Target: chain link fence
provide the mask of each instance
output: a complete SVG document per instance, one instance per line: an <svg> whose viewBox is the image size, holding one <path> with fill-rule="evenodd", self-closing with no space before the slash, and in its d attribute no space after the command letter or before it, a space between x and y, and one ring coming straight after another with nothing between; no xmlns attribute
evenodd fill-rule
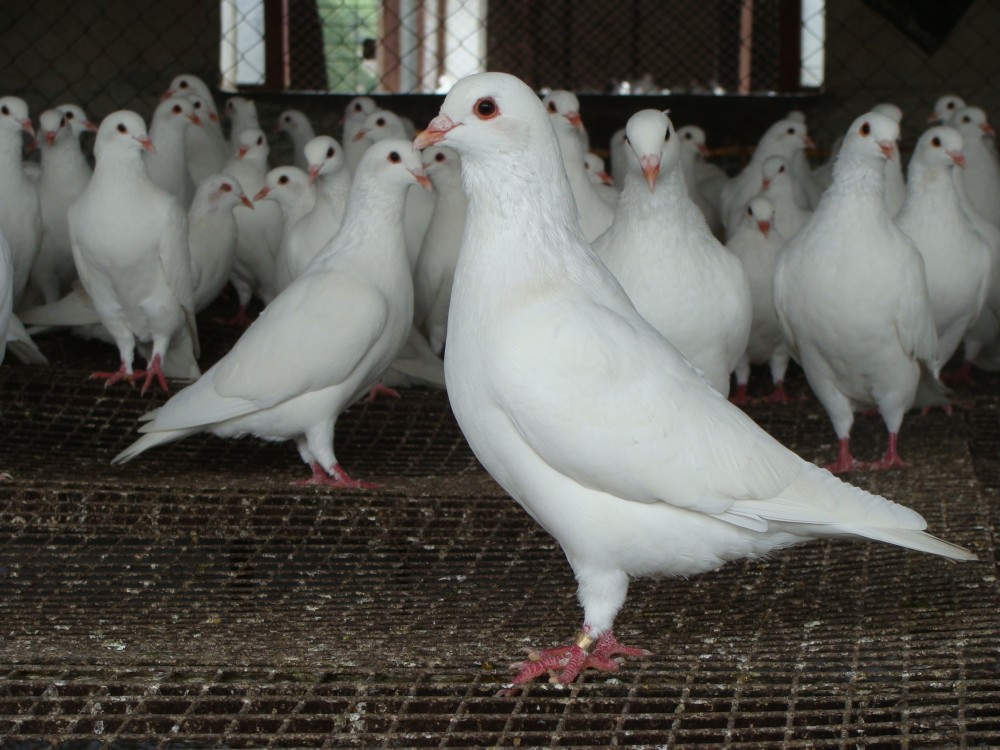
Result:
<svg viewBox="0 0 1000 750"><path fill-rule="evenodd" d="M881 101L894 101L908 115L903 124L903 142L916 140L936 97L954 91L991 113L1000 113L1000 94L993 83L1000 75L1000 53L993 41L1000 32L1000 3L990 0L948 2L881 0L675 0L548 0L222 0L177 0L167 3L136 3L125 0L5 0L0 15L0 90L27 98L32 112L66 101L82 103L95 119L123 106L148 114L170 78L183 71L198 74L224 94L238 91L262 100L262 116L273 116L286 107L299 107L319 120L319 128L333 132L346 98L364 92L390 100L416 121L436 108L434 100L411 95L445 93L455 80L478 70L506 70L538 88L568 88L581 92L585 119L599 148L630 112L643 106L671 107L682 121L703 124L713 145L753 145L771 116L795 108L806 110L815 141L828 146L858 113Z"/></svg>

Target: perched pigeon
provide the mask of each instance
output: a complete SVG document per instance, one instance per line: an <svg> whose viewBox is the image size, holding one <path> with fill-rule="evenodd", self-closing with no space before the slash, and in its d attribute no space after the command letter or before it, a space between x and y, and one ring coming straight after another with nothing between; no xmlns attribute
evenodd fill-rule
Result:
<svg viewBox="0 0 1000 750"><path fill-rule="evenodd" d="M164 100L176 95L189 97L202 123L203 128L189 128L184 136L189 170L193 181L197 186L208 175L218 173L230 156L230 146L222 131L221 122L212 92L202 79L192 74L182 74L175 77L160 98Z"/></svg>
<svg viewBox="0 0 1000 750"><path fill-rule="evenodd" d="M602 198L588 178L584 163L584 151L576 127L571 119L562 114L549 112L550 120L560 146L565 171L566 171L577 207L579 222L588 241L593 241L609 228L615 216L615 209Z"/></svg>
<svg viewBox="0 0 1000 750"><path fill-rule="evenodd" d="M229 98L225 105L225 112L231 124L229 143L229 150L230 156L237 154L244 143L240 137L242 132L249 129L262 130L258 118L255 103L250 99L238 96Z"/></svg>
<svg viewBox="0 0 1000 750"><path fill-rule="evenodd" d="M196 312L204 310L216 299L230 278L235 257L237 230L234 209L241 205L253 210L253 204L245 194L237 179L224 174L207 177L198 187L188 213L188 242L191 262Z"/></svg>
<svg viewBox="0 0 1000 750"><path fill-rule="evenodd" d="M729 394L730 376L746 349L753 312L748 279L739 261L713 236L699 208L690 200L680 166L681 144L666 113L655 110L643 110L630 117L627 128L630 171L626 174L624 189L611 227L592 244L595 250L620 283L641 315L688 359L722 395Z"/></svg>
<svg viewBox="0 0 1000 750"><path fill-rule="evenodd" d="M176 394L139 429L145 434L113 460L117 463L128 461L152 447L205 431L226 438L251 434L271 441L295 439L302 460L312 468L312 478L305 483L341 487L367 487L372 485L352 479L338 463L333 450L334 426L339 415L374 385L402 347L411 328L413 304L411 275L405 255L401 221L406 187L426 180L419 158L407 142L391 140L370 147L359 166L342 229L301 277L276 297L225 356L192 385Z"/></svg>
<svg viewBox="0 0 1000 750"><path fill-rule="evenodd" d="M735 370L736 389L731 396L732 403L741 404L749 401L746 393L751 365L768 363L775 390L764 400L773 403L787 403L791 401L784 388L784 380L790 357L777 316L773 299L773 274L777 257L785 241L776 223L774 204L762 194L750 201L734 234L728 239L726 246L742 263L748 279L752 298L752 319L747 347Z"/></svg>
<svg viewBox="0 0 1000 750"><path fill-rule="evenodd" d="M192 101L184 97L172 97L161 102L155 110L149 128L149 137L155 148L143 154L148 174L153 183L176 197L185 210L189 207L194 193L194 185L187 167L185 147L185 133L190 126L201 127L201 120L194 112Z"/></svg>
<svg viewBox="0 0 1000 750"><path fill-rule="evenodd" d="M615 184L613 178L606 172L604 160L599 155L589 152L584 154L584 166L586 174L595 191L607 202L613 207L616 204L621 191Z"/></svg>
<svg viewBox="0 0 1000 750"><path fill-rule="evenodd" d="M949 122L951 126L958 130L963 139L963 152L967 166L961 171L967 196L973 207L988 221L995 226L1000 227L1000 159L991 143L996 134L992 125L988 122L984 111L977 107L966 107L955 112Z"/></svg>
<svg viewBox="0 0 1000 750"><path fill-rule="evenodd" d="M342 120L343 129L341 141L346 152L348 170L353 174L364 152L370 144L354 137L363 127L368 115L377 109L374 100L366 96L361 96L353 99L349 102Z"/></svg>
<svg viewBox="0 0 1000 750"><path fill-rule="evenodd" d="M965 107L966 103L962 98L956 95L947 94L939 97L935 103L932 111L928 118L928 123L932 125L937 124L947 124L954 112Z"/></svg>
<svg viewBox="0 0 1000 750"><path fill-rule="evenodd" d="M273 169L268 173L266 183L254 196L255 205L260 205L261 201L275 202L280 206L283 216L283 228L281 241L274 265L274 285L276 293L286 288L292 279L284 277L284 269L288 268L287 259L293 252L293 246L304 240L296 231L301 220L314 209L316 198L316 191L306 172L294 166L284 166ZM312 251L315 256L315 248L309 248L305 252Z"/></svg>
<svg viewBox="0 0 1000 750"><path fill-rule="evenodd" d="M580 112L580 105L578 97L572 91L556 89L543 96L543 104L550 115L560 115L566 118L574 127L584 152L588 152L590 147L589 136L583 122Z"/></svg>
<svg viewBox="0 0 1000 750"><path fill-rule="evenodd" d="M795 187L795 177L785 158L781 156L773 156L765 160L762 169L762 179L759 194L769 199L773 206L774 218L772 224L784 240L791 239L805 223L811 215L811 211L801 208L794 199Z"/></svg>
<svg viewBox="0 0 1000 750"><path fill-rule="evenodd" d="M42 233L42 220L37 183L27 176L22 167L22 132L26 132L33 137L35 133L29 117L26 103L17 97L5 96L0 99L0 229L5 235L10 248L13 268L13 290L14 310L18 309L22 295L28 283L31 268L40 248Z"/></svg>
<svg viewBox="0 0 1000 750"><path fill-rule="evenodd" d="M97 162L92 179L82 197L69 209L69 228L73 255L82 284L93 301L102 323L117 343L121 361L118 371L94 373L91 377L104 379L108 384L145 377L143 392L156 380L165 392L168 388L165 375L193 378L199 375L195 360L199 353L194 304L194 293L187 239L187 215L176 198L153 184L146 171L141 154L154 149L141 116L129 111L118 111L106 116L99 129L95 146ZM146 372L133 372L134 351L138 342L151 344Z"/></svg>
<svg viewBox="0 0 1000 750"><path fill-rule="evenodd" d="M97 133L98 126L88 118L84 110L78 105L70 103L57 105L55 109L64 114L74 135L78 138L85 132Z"/></svg>
<svg viewBox="0 0 1000 750"><path fill-rule="evenodd" d="M885 197L890 216L896 217L902 208L906 198L906 186L898 141L897 146L884 165L886 182ZM903 116L902 110L895 104L884 102L874 106L871 111L887 116L901 127Z"/></svg>
<svg viewBox="0 0 1000 750"><path fill-rule="evenodd" d="M699 166L703 164L702 158L707 149L705 145L705 133L700 127L688 125L677 129L676 134L681 144L681 168L689 196L701 211L713 235L720 239L725 233L717 203L709 198L702 189L702 183L699 178Z"/></svg>
<svg viewBox="0 0 1000 750"><path fill-rule="evenodd" d="M826 536L870 538L962 560L974 559L969 552L923 533L926 523L916 512L844 483L787 450L706 383L671 344L645 322L587 244L574 219L573 201L545 109L529 87L510 75L489 72L462 79L446 97L440 113L414 142L421 148L437 143L460 152L470 209L455 281L446 353L448 391L453 411L475 454L491 474L562 547L579 583L578 596L584 610L584 626L572 646L535 653L513 680L517 685L555 669L559 682L571 682L584 668L616 669L615 655L648 653L619 645L611 628L633 576L695 575L744 557L758 558L795 543Z"/></svg>
<svg viewBox="0 0 1000 750"><path fill-rule="evenodd" d="M905 204L895 222L911 239L923 258L930 304L938 339L938 359L934 368L935 376L957 350L967 330L979 315L986 296L991 268L991 254L985 238L976 231L964 212L956 186L955 168L965 166L962 136L951 127L937 126L929 129L918 140L908 166L908 192Z"/></svg>
<svg viewBox="0 0 1000 750"><path fill-rule="evenodd" d="M299 110L290 109L282 112L279 116L273 132L278 133L286 132L292 141L294 152L294 165L304 171L308 169L308 164L304 151L305 145L316 136L314 129L307 115Z"/></svg>
<svg viewBox="0 0 1000 750"><path fill-rule="evenodd" d="M894 152L900 128L891 118L869 112L855 120L846 136L834 169L834 180L807 224L787 242L775 268L775 303L785 336L794 357L802 365L810 385L831 418L839 443L838 459L828 467L835 472L851 471L861 466L850 453L849 436L855 411L877 405L889 433L887 451L871 468L882 469L905 466L897 451L897 435L905 413L914 403L921 378L934 381L933 370L939 354L922 259L910 239L891 221L886 204L884 163Z"/></svg>

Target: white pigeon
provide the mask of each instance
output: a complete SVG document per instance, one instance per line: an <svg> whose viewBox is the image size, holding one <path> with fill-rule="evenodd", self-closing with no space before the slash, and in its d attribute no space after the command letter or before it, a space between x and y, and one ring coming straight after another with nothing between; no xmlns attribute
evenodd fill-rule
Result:
<svg viewBox="0 0 1000 750"><path fill-rule="evenodd" d="M961 97L951 94L947 94L938 98L935 103L932 111L928 118L928 124L947 124L954 112L965 107L966 103Z"/></svg>
<svg viewBox="0 0 1000 750"><path fill-rule="evenodd" d="M615 131L612 136L609 143L609 155L611 170L611 176L617 181L619 185L623 184L624 177L628 170L626 154L626 144L625 139L626 135L625 128L623 127Z"/></svg>
<svg viewBox="0 0 1000 750"><path fill-rule="evenodd" d="M840 481L786 449L707 384L671 345L644 321L587 244L574 220L572 197L544 107L530 89L511 75L488 73L468 77L451 88L438 115L416 141L418 148L438 143L460 152L470 209L455 284L445 365L451 406L468 442L486 469L562 547L578 581L585 624L572 646L536 653L513 682L519 684L556 669L560 683L570 682L584 668L616 669L615 654L647 653L619 645L612 628L632 576L696 575L742 557L758 558L795 543L826 536L870 538L962 560L975 559L969 552L923 533L926 523L917 513Z"/></svg>
<svg viewBox="0 0 1000 750"><path fill-rule="evenodd" d="M232 318L219 322L235 326L245 326L249 324L247 309L252 297L256 294L266 306L276 295L276 261L281 242L283 229L283 215L280 207L272 201L256 205L253 210L243 206L237 206L234 211L238 229L237 249L231 281L237 292L239 308ZM224 173L235 177L247 195L253 195L265 186L268 169L269 147L264 133L255 127L243 131L239 136L240 146L235 156L225 166Z"/></svg>
<svg viewBox="0 0 1000 750"><path fill-rule="evenodd" d="M930 375L938 357L937 342L921 256L907 236L892 222L884 199L885 183L884 163L895 150L900 127L892 119L872 112L855 119L846 136L834 169L834 180L806 225L787 242L775 269L775 304L790 350L805 372L809 384L830 417L839 442L838 458L828 468L839 473L861 467L850 453L849 438L854 412L877 405L889 434L886 452L871 468L882 469L904 466L897 449L897 434L906 411L913 405L922 375Z"/></svg>
<svg viewBox="0 0 1000 750"><path fill-rule="evenodd" d="M57 109L43 111L39 118L39 137L42 168L38 183L43 229L42 239L39 251L31 270L30 283L45 303L55 302L67 289L77 275L70 245L67 214L69 208L82 194L90 181L92 170L81 149L79 139L66 114Z"/></svg>
<svg viewBox="0 0 1000 750"><path fill-rule="evenodd" d="M884 165L886 181L886 202L890 215L894 217L898 215L906 199L906 186L898 140L897 147ZM894 104L887 102L875 104L871 111L887 116L901 127L903 116L901 108Z"/></svg>
<svg viewBox="0 0 1000 750"><path fill-rule="evenodd" d="M338 415L374 385L404 344L411 327L413 304L411 275L405 255L401 222L406 187L426 180L418 155L407 142L391 140L370 147L359 166L344 222L335 238L295 282L275 298L226 355L191 386L178 393L139 429L145 434L113 460L119 464L152 447L206 431L225 438L252 434L267 440L295 440L302 460L312 468L312 478L306 483L342 487L366 487L372 485L352 479L338 463L333 450L334 428Z"/></svg>
<svg viewBox="0 0 1000 750"><path fill-rule="evenodd" d="M109 384L145 376L143 392L155 381L167 391L166 374L197 378L198 339L195 318L193 285L187 238L188 226L186 213L176 198L155 185L149 178L141 154L154 149L141 116L129 111L117 111L103 119L94 148L97 161L93 176L85 192L69 211L69 226L73 256L84 288L92 299L103 324L117 344L121 362L118 371L92 374ZM133 372L134 351L138 342L152 344L145 373Z"/></svg>
<svg viewBox="0 0 1000 750"><path fill-rule="evenodd" d="M615 217L615 208L602 198L588 178L584 164L584 151L576 127L571 120L562 114L549 112L549 117L559 143L564 166L576 202L579 222L588 241L593 241L608 229Z"/></svg>
<svg viewBox="0 0 1000 750"><path fill-rule="evenodd" d="M186 210L190 205L195 188L187 167L185 143L185 133L189 127L201 127L201 119L195 114L192 101L185 97L172 97L161 102L155 110L149 128L149 136L156 150L144 152L143 156L149 176L154 184L175 196Z"/></svg>
<svg viewBox="0 0 1000 750"><path fill-rule="evenodd" d="M200 312L208 307L218 297L230 278L235 258L237 231L234 209L241 205L253 210L254 206L236 178L223 174L209 176L198 185L188 215L188 241L192 272L195 310Z"/></svg>
<svg viewBox="0 0 1000 750"><path fill-rule="evenodd" d="M450 304L451 290L465 223L466 199L462 188L460 159L453 150L442 147L432 147L424 150L422 157L425 170L434 187L437 196L431 221L423 243L414 274L415 300L414 324L425 333L431 349L439 356L443 353L446 339L448 311Z"/></svg>
<svg viewBox="0 0 1000 750"><path fill-rule="evenodd" d="M248 129L261 130L255 103L250 99L238 96L229 98L225 105L225 112L230 121L229 152L231 156L239 152L242 145L240 136L243 131Z"/></svg>
<svg viewBox="0 0 1000 750"><path fill-rule="evenodd" d="M759 192L759 188L764 160L773 155L781 155L790 163L797 152L813 145L804 124L793 120L782 119L773 124L760 139L750 160L741 172L724 185L722 192L720 210L728 234L734 231L736 224L741 220L743 210L748 201ZM795 201L803 208L808 208L808 200L803 187L798 186Z"/></svg>
<svg viewBox="0 0 1000 750"><path fill-rule="evenodd" d="M200 129L188 128L185 137L185 144L188 157L188 165L194 184L198 184L208 175L220 172L230 155L230 146L223 133L220 119L212 92L202 79L192 74L181 74L173 78L168 88L161 96L161 101L176 95L187 96L191 99L204 126Z"/></svg>
<svg viewBox="0 0 1000 750"><path fill-rule="evenodd" d="M813 173L806 150L802 149L795 152L790 160L789 165L793 177L802 187L808 200L808 205L801 207L807 210L812 210L818 203L824 188L816 179ZM786 118L806 124L806 118L804 113L797 110L787 113Z"/></svg>
<svg viewBox="0 0 1000 750"><path fill-rule="evenodd" d="M342 221L350 189L352 175L346 164L346 154L340 143L332 137L321 135L314 138L304 147L308 165L308 179L315 187L315 206L293 228L294 240L283 244L283 252L279 257L276 266L276 281L279 291L300 275L317 254L336 233Z"/></svg>
<svg viewBox="0 0 1000 750"><path fill-rule="evenodd" d="M595 191L607 202L614 207L621 191L605 168L605 162L599 155L592 152L584 153L584 166L586 174Z"/></svg>
<svg viewBox="0 0 1000 750"><path fill-rule="evenodd" d="M640 314L687 358L722 395L729 394L730 376L746 349L752 317L752 301L747 277L738 259L713 236L700 210L689 198L680 165L681 144L666 113L655 110L642 110L631 117L627 126L630 167L612 226L592 244L597 253L621 284Z"/></svg>
<svg viewBox="0 0 1000 750"><path fill-rule="evenodd" d="M689 196L700 209L714 236L721 238L725 231L722 223L717 204L710 200L702 190L699 178L699 164L702 160L702 156L707 150L705 143L705 133L700 127L688 125L677 129L676 134L681 144L680 159L680 164Z"/></svg>
<svg viewBox="0 0 1000 750"><path fill-rule="evenodd" d="M273 133L286 133L291 138L294 152L294 165L304 171L308 169L308 163L304 151L305 145L316 136L313 126L307 115L300 110L290 109L284 111L279 115Z"/></svg>
<svg viewBox="0 0 1000 750"><path fill-rule="evenodd" d="M22 99L11 96L0 97L0 229L5 235L10 247L13 270L13 291L14 309L17 310L28 282L31 269L40 247L42 235L42 221L37 183L26 175L22 167L22 131L34 137L35 133L28 115L27 105Z"/></svg>
<svg viewBox="0 0 1000 750"><path fill-rule="evenodd" d="M792 238L810 217L811 211L802 208L794 201L795 177L785 158L781 156L773 156L765 160L762 169L762 180L759 194L769 199L773 206L775 217L773 223L781 237L785 240Z"/></svg>
<svg viewBox="0 0 1000 750"><path fill-rule="evenodd" d="M288 286L292 279L285 276L285 271L288 267L287 258L292 252L292 247L303 241L296 231L299 222L314 208L316 200L316 191L306 172L294 166L283 166L271 170L267 176L266 183L253 197L255 205L260 205L260 201L273 201L280 206L283 216L283 228L281 242L275 260L274 275L275 292L279 292Z"/></svg>
<svg viewBox="0 0 1000 750"><path fill-rule="evenodd" d="M13 312L13 271L10 248L1 228L0 230L0 364L4 361L6 350L14 354L18 359L26 364L48 365L48 361L35 344L18 318Z"/></svg>
<svg viewBox="0 0 1000 750"><path fill-rule="evenodd" d="M734 404L748 403L747 388L751 365L769 364L774 390L763 401L773 403L789 403L793 401L784 389L784 379L790 358L790 354L784 340L773 299L773 279L775 263L785 241L775 220L775 205L761 193L750 201L734 234L728 239L726 246L742 263L748 279L752 301L752 319L746 351L735 368L736 389L730 399Z"/></svg>
<svg viewBox="0 0 1000 750"><path fill-rule="evenodd" d="M98 126L92 121L88 117L83 109L78 105L71 103L56 105L55 109L64 114L74 135L79 139L86 132L97 133Z"/></svg>
<svg viewBox="0 0 1000 750"><path fill-rule="evenodd" d="M955 112L948 124L959 131L963 139L963 151L967 165L961 172L965 185L966 193L973 206L985 219L995 226L1000 226L1000 160L991 142L997 133L987 119L985 112L980 107L966 107Z"/></svg>
<svg viewBox="0 0 1000 750"><path fill-rule="evenodd" d="M589 151L590 147L589 135L584 125L580 112L580 105L578 97L572 91L556 89L551 91L543 97L543 103L550 115L562 115L573 125L581 142L582 149L585 153Z"/></svg>
<svg viewBox="0 0 1000 750"><path fill-rule="evenodd" d="M912 240L923 259L930 303L938 339L938 359L934 368L935 376L957 350L965 333L980 313L986 296L991 269L991 252L986 240L972 225L965 213L955 183L961 177L954 174L956 166L964 168L963 139L957 130L947 126L936 126L927 130L918 141L908 166L908 193L904 208L896 218L896 223Z"/></svg>
<svg viewBox="0 0 1000 750"><path fill-rule="evenodd" d="M353 174L364 152L370 144L365 142L361 139L355 139L356 134L364 127L365 120L369 114L377 109L374 100L366 96L361 96L353 99L349 102L342 119L342 142L346 153L348 170Z"/></svg>
<svg viewBox="0 0 1000 750"><path fill-rule="evenodd" d="M829 155L826 161L813 170L813 177L819 187L824 191L832 182L833 169L838 153L843 141L843 136L838 136L834 141L830 149Z"/></svg>

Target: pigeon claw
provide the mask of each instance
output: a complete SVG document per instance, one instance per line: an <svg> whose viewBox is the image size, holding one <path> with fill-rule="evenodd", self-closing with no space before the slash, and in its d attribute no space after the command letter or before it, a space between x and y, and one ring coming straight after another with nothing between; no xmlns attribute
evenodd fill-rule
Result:
<svg viewBox="0 0 1000 750"><path fill-rule="evenodd" d="M782 381L775 381L772 393L768 396L764 397L761 401L766 403L784 405L803 402L807 399L803 396L794 397L789 395L785 389Z"/></svg>
<svg viewBox="0 0 1000 750"><path fill-rule="evenodd" d="M236 328L247 328L251 325L252 320L247 313L247 307L242 304L231 318L214 318L215 322L221 325Z"/></svg>
<svg viewBox="0 0 1000 750"><path fill-rule="evenodd" d="M295 481L294 485L307 486L318 486L342 489L380 489L382 485L375 483L352 479L339 464L334 464L333 473L329 473L317 462L311 463L312 476L308 479Z"/></svg>
<svg viewBox="0 0 1000 750"><path fill-rule="evenodd" d="M964 361L958 369L949 373L943 373L940 380L947 385L967 385L971 386L975 384L972 375L972 363L968 361Z"/></svg>
<svg viewBox="0 0 1000 750"><path fill-rule="evenodd" d="M890 432L888 440L888 446L884 455L876 461L868 465L868 468L878 471L882 471L897 468L910 468L910 464L903 461L899 455L897 448L897 435Z"/></svg>
<svg viewBox="0 0 1000 750"><path fill-rule="evenodd" d="M145 395L155 380L164 392L169 392L169 387L161 366L161 358L158 353L151 360L146 371L135 371L129 378L130 382L135 382L143 377L143 385L141 389L141 395Z"/></svg>
<svg viewBox="0 0 1000 750"><path fill-rule="evenodd" d="M598 638L593 648L589 653L577 644L529 653L528 660L512 666L520 671L512 680L512 687L529 682L545 674L549 674L551 684L570 684L585 670L614 671L618 669L623 660L614 658L628 656L643 657L650 656L651 652L645 649L628 646L619 643L612 632L608 631Z"/></svg>
<svg viewBox="0 0 1000 750"><path fill-rule="evenodd" d="M393 398L400 399L401 397L400 393L394 389L384 386L381 381L379 381L369 389L368 403L375 402L377 396L380 395L388 396Z"/></svg>
<svg viewBox="0 0 1000 750"><path fill-rule="evenodd" d="M127 372L124 362L122 362L118 371L113 372L101 371L91 373L88 379L95 380L104 380L105 389L109 386L120 382L127 381L131 382L131 374Z"/></svg>
<svg viewBox="0 0 1000 750"><path fill-rule="evenodd" d="M850 451L849 438L840 438L837 459L832 463L825 466L827 470L834 474L840 474L854 471L862 468L861 463L856 461Z"/></svg>
<svg viewBox="0 0 1000 750"><path fill-rule="evenodd" d="M750 401L747 392L747 385L744 383L738 383L735 389L729 397L729 401L733 404L739 406L747 405Z"/></svg>

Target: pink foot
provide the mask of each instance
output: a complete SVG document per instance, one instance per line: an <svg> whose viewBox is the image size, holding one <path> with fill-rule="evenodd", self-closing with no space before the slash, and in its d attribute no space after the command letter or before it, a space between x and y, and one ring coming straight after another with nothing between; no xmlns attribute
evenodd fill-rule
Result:
<svg viewBox="0 0 1000 750"><path fill-rule="evenodd" d="M328 474L317 461L311 464L312 475L309 479L297 481L293 484L300 485L322 486L343 489L375 489L382 488L379 484L352 479L338 463L334 465L333 474Z"/></svg>
<svg viewBox="0 0 1000 750"><path fill-rule="evenodd" d="M215 322L225 326L237 328L248 328L253 321L248 315L246 305L240 305L237 311L232 317L227 319L221 318L214 318Z"/></svg>
<svg viewBox="0 0 1000 750"><path fill-rule="evenodd" d="M105 380L105 387L115 384L119 382L127 381L131 382L131 376L126 370L125 362L121 362L119 370L115 372L93 372L90 376L90 380Z"/></svg>
<svg viewBox="0 0 1000 750"><path fill-rule="evenodd" d="M652 653L647 650L623 645L617 641L612 631L607 631L595 643L586 636L586 625L575 643L571 645L530 653L527 661L514 665L520 671L512 681L512 686L521 685L546 673L550 673L550 682L568 684L575 680L580 673L587 669L596 669L600 671L613 671L618 669L620 662L614 656L648 656ZM581 644L588 642L592 647L589 654ZM502 694L511 694L511 690L504 690Z"/></svg>
<svg viewBox="0 0 1000 750"><path fill-rule="evenodd" d="M145 371L135 371L129 380L134 382L141 378L144 378L141 394L144 395L150 387L155 379L164 392L169 392L169 387L161 367L161 359L159 353L153 357Z"/></svg>
<svg viewBox="0 0 1000 750"><path fill-rule="evenodd" d="M963 361L962 365L955 371L941 374L941 381L947 385L975 385L972 375L972 363L968 361Z"/></svg>
<svg viewBox="0 0 1000 750"><path fill-rule="evenodd" d="M377 395L383 395L398 399L402 397L399 392L391 388L384 386L381 381L379 381L369 389L368 403L375 402Z"/></svg>
<svg viewBox="0 0 1000 750"><path fill-rule="evenodd" d="M803 396L794 397L789 395L784 388L783 381L776 381L774 384L774 389L770 395L761 399L764 402L774 404L789 404L802 402L807 399Z"/></svg>
<svg viewBox="0 0 1000 750"><path fill-rule="evenodd" d="M935 409L940 408L948 417L953 416L954 410L952 403L947 403L940 407L934 406L928 406L921 409L921 416L925 416Z"/></svg>
<svg viewBox="0 0 1000 750"><path fill-rule="evenodd" d="M853 471L862 468L862 464L854 459L850 451L849 444L849 438L842 438L839 442L839 446L837 459L832 463L823 468L825 468L832 473L839 474Z"/></svg>
<svg viewBox="0 0 1000 750"><path fill-rule="evenodd" d="M749 399L747 395L747 385L745 384L737 384L735 390L730 395L728 400L735 405L742 406L749 403Z"/></svg>
<svg viewBox="0 0 1000 750"><path fill-rule="evenodd" d="M897 435L894 433L889 433L888 446L885 454L878 460L868 465L868 468L879 471L888 470L895 468L909 468L911 465L903 461L899 455L897 449Z"/></svg>

